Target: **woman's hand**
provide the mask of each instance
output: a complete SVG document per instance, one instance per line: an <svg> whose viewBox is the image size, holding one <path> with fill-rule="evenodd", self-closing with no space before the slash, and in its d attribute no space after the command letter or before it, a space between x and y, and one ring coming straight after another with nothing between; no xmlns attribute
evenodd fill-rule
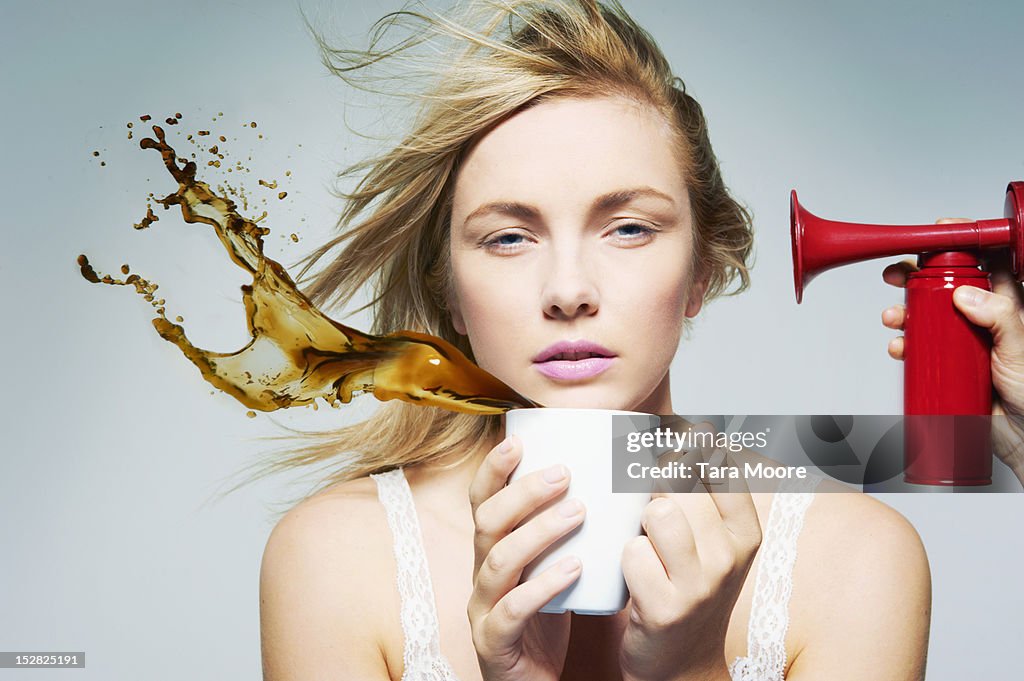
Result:
<svg viewBox="0 0 1024 681"><path fill-rule="evenodd" d="M953 300L956 307L969 321L990 331L993 338L992 360L991 365L993 386L998 396L993 406L993 445L996 455L1013 470L1024 484L1024 291L1013 275L1007 254L1001 253L987 261L986 267L991 273L992 292L971 286L960 286L954 291ZM899 287L905 287L908 273L918 269L911 261L893 263L884 269L883 278L887 283ZM906 310L903 304L887 308L882 314L883 325L901 331L904 327ZM894 359L904 360L904 338L898 337L889 342L889 353ZM942 218L937 223L970 222L962 218Z"/></svg>
<svg viewBox="0 0 1024 681"><path fill-rule="evenodd" d="M711 494L696 492L674 494L655 493L641 520L646 534L628 542L624 550L621 564L630 593L629 618L620 649L620 668L626 681L660 681L688 679L729 679L724 652L724 642L730 616L761 540L761 530L754 504L743 479L729 481L733 491L726 491L727 483L706 485ZM712 465L720 464L726 457L722 451L711 458Z"/></svg>
<svg viewBox="0 0 1024 681"><path fill-rule="evenodd" d="M521 457L521 442L513 436L488 453L471 484L470 497L476 529L474 542L475 550L474 588L467 610L480 668L485 681L557 681L561 675L568 647L571 621L569 614L538 613L539 609L579 577L581 565L578 558L568 558L519 585L523 569L547 547L581 523L585 515L582 503L577 500L567 500L546 510L519 526L533 511L566 491L569 481L569 470L563 465L530 474L504 486Z"/></svg>

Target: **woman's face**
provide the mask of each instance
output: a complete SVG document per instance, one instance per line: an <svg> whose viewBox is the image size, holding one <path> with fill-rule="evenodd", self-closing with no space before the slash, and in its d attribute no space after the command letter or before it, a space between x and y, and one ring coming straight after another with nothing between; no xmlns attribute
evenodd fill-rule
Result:
<svg viewBox="0 0 1024 681"><path fill-rule="evenodd" d="M524 395L547 406L631 409L656 413L671 412L668 371L679 342L684 317L698 314L706 285L692 276L692 219L685 182L667 121L653 108L619 97L547 100L512 117L484 136L465 158L454 188L451 233L451 251L454 285L451 313L456 331L468 336L477 363Z"/></svg>

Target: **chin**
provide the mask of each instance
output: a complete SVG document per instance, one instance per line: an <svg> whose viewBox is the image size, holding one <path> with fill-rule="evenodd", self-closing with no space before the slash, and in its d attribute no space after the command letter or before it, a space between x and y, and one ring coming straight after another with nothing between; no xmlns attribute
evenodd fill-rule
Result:
<svg viewBox="0 0 1024 681"><path fill-rule="evenodd" d="M636 401L625 399L608 386L592 385L580 385L570 386L552 386L530 392L528 396L546 407L568 408L621 410L632 411Z"/></svg>

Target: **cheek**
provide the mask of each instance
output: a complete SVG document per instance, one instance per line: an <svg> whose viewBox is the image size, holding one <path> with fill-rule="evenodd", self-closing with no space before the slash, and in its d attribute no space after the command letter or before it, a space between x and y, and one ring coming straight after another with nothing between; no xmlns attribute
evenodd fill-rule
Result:
<svg viewBox="0 0 1024 681"><path fill-rule="evenodd" d="M653 326L663 328L682 324L689 291L689 269L686 259L673 256L675 248L633 264L628 268L605 268L606 296L615 295L621 308L632 309L634 318L641 316Z"/></svg>
<svg viewBox="0 0 1024 681"><path fill-rule="evenodd" d="M493 270L470 261L460 261L456 259L453 263L453 283L457 303L476 361L484 368L509 354L508 349L526 341L516 332L523 329L529 301L523 290L495 275Z"/></svg>
<svg viewBox="0 0 1024 681"><path fill-rule="evenodd" d="M646 291L637 305L637 314L644 316L640 323L645 327L653 332L650 341L665 344L672 340L678 340L681 335L683 323L685 318L686 293L683 281L677 288L651 288Z"/></svg>
<svg viewBox="0 0 1024 681"><path fill-rule="evenodd" d="M615 307L623 320L618 326L631 338L631 345L637 349L643 348L644 355L657 364L669 363L674 356L682 334L689 288L689 279L685 263L652 263L641 278L628 282L619 280L617 289L628 292L620 297Z"/></svg>
<svg viewBox="0 0 1024 681"><path fill-rule="evenodd" d="M482 327L486 328L487 316L491 311L487 301L495 301L496 283L492 277L487 277L481 266L470 258L460 258L455 254L452 263L453 285L458 308L470 336Z"/></svg>
<svg viewBox="0 0 1024 681"><path fill-rule="evenodd" d="M689 277L677 270L670 276L665 277L663 286L655 287L652 298L656 299L658 305L661 309L666 320L670 320L673 324L681 326L685 317L685 310L688 299L689 287Z"/></svg>

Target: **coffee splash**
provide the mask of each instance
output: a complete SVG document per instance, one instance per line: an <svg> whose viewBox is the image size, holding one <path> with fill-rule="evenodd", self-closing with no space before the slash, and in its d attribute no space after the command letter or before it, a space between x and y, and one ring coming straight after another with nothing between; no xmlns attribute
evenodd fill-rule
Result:
<svg viewBox="0 0 1024 681"><path fill-rule="evenodd" d="M234 263L252 275L252 284L241 287L250 341L235 353L218 353L195 347L187 338L183 326L166 318L164 300L156 298L157 285L131 272L127 264L120 267L125 279L97 273L83 254L77 259L83 277L93 283L134 287L157 311L152 323L161 337L177 346L211 384L229 394L251 410L265 411L316 404L317 397L336 407L360 393L371 393L379 400L393 399L467 413L494 414L520 407L538 406L471 362L445 339L407 330L381 336L367 334L334 321L317 309L298 288L282 265L265 255L263 238L271 231L242 216L233 201L212 191L208 184L196 179L197 163L178 158L159 125L152 126L155 137L140 140L142 149L156 149L179 188L172 195L153 199L167 209L177 204L186 222L211 225ZM150 209L136 229L148 228L157 219ZM166 122L172 126L180 121L180 113Z"/></svg>

